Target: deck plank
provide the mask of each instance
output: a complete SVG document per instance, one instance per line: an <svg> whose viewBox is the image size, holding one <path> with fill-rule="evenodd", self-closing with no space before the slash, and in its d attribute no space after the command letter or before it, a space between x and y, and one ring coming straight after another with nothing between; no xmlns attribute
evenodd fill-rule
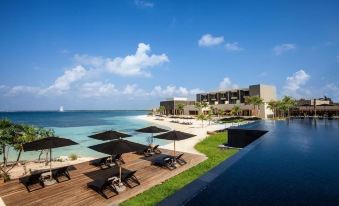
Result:
<svg viewBox="0 0 339 206"><path fill-rule="evenodd" d="M183 166L178 166L177 169L170 171L166 169L151 165L151 159L156 157L143 158L142 156L130 153L131 154L124 154L123 157L126 163L122 167L129 170L137 170L136 176L142 184L133 188L127 188L127 190L109 199L106 199L91 189L87 187L87 183L93 181L93 179L109 177L112 172L112 169L103 169L93 166L86 162L74 165L75 170L70 171L71 179L72 180L66 181L31 192L27 191L23 184L16 180L11 181L0 186L0 197L7 206L18 205L36 206L37 205L58 205L62 206L77 205L108 205L117 204L145 191L154 186L198 164L206 159L206 157L200 155L185 153L184 158L188 163ZM166 150L162 150L163 153L168 154L172 154L172 151Z"/></svg>

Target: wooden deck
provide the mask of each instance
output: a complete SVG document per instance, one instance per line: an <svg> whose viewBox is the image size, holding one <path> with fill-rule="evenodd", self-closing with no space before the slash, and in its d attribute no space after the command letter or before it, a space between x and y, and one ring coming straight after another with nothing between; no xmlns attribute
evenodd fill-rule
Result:
<svg viewBox="0 0 339 206"><path fill-rule="evenodd" d="M95 179L109 177L112 173L112 169L101 169L91 165L87 162L81 163L73 166L76 169L69 171L72 179L30 192L27 191L24 185L17 180L11 181L0 186L0 196L7 206L16 205L36 205L64 205L68 206L73 205L112 205L117 204L147 190L155 185L160 184L164 181L205 160L204 156L186 153L183 157L187 162L187 164L182 166L179 165L177 169L171 171L167 169L151 165L151 160L156 157L156 156L146 158L135 154L124 154L123 157L126 163L122 168L129 170L137 170L136 176L142 184L133 188L129 188L125 191L108 199L106 199L96 192L89 188L87 188L87 184ZM164 154L172 154L172 152L168 150L162 150Z"/></svg>

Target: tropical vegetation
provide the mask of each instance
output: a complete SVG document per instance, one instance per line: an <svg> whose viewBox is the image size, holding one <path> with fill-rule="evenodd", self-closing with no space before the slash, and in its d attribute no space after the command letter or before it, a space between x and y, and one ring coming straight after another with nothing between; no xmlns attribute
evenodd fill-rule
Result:
<svg viewBox="0 0 339 206"><path fill-rule="evenodd" d="M289 119L291 111L296 105L296 100L291 97L287 96L286 96L281 100L276 101L272 100L269 102L268 103L268 108L272 110L273 112L273 118L277 118L279 119L288 117Z"/></svg>
<svg viewBox="0 0 339 206"><path fill-rule="evenodd" d="M241 107L238 105L236 105L232 108L231 113L233 115L239 116L239 115L241 111Z"/></svg>
<svg viewBox="0 0 339 206"><path fill-rule="evenodd" d="M253 109L252 114L254 114L254 116L260 116L260 106L263 105L263 99L261 97L257 96L249 96L245 98L245 103L249 105L253 105Z"/></svg>
<svg viewBox="0 0 339 206"><path fill-rule="evenodd" d="M54 135L54 131L49 129L39 128L34 127L29 125L22 124L18 124L14 123L6 119L2 119L4 120L0 120L0 154L3 160L0 164L0 174L5 180L9 180L10 176L9 177L9 172L19 163L20 159L23 149L22 145L26 143L50 136ZM16 161L9 164L8 158L9 152L11 148L17 151L17 156ZM42 150L40 156L43 152Z"/></svg>
<svg viewBox="0 0 339 206"><path fill-rule="evenodd" d="M179 103L176 105L176 109L179 113L179 115L181 115L185 112L184 111L185 104L181 103Z"/></svg>

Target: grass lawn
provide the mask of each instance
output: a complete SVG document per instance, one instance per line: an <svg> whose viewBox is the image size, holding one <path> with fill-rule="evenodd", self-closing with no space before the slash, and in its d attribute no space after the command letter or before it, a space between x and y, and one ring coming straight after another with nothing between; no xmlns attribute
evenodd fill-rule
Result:
<svg viewBox="0 0 339 206"><path fill-rule="evenodd" d="M195 144L195 148L200 152L205 154L208 158L207 160L190 169L183 172L159 185L155 186L148 190L126 201L121 204L122 206L147 205L154 205L158 203L165 198L172 194L208 171L217 165L237 152L235 149L221 150L216 147L226 141L226 133L217 133L219 134L212 135L208 137L196 145Z"/></svg>

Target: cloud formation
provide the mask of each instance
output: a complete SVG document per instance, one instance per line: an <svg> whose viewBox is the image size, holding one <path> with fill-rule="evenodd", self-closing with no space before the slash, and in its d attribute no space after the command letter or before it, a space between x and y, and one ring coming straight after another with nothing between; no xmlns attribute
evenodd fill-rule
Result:
<svg viewBox="0 0 339 206"><path fill-rule="evenodd" d="M69 90L72 83L73 83L80 80L86 75L87 71L84 67L79 65L72 69L68 70L65 71L63 75L57 78L54 83L50 86L44 91L41 92L47 92L53 90L60 94L61 94Z"/></svg>
<svg viewBox="0 0 339 206"><path fill-rule="evenodd" d="M284 95L287 95L292 96L297 98L302 97L306 97L310 95L310 91L308 89L301 87L305 85L310 78L310 75L305 72L305 71L301 69L293 74L292 76L288 76L286 79L286 81L284 87Z"/></svg>
<svg viewBox="0 0 339 206"><path fill-rule="evenodd" d="M206 34L202 36L198 41L198 45L201 47L209 47L219 45L223 43L224 41L224 37L222 36L217 37L213 36L210 34Z"/></svg>
<svg viewBox="0 0 339 206"><path fill-rule="evenodd" d="M278 45L273 48L273 50L275 54L276 55L278 56L289 51L295 50L296 49L296 45L291 43L287 43L279 45Z"/></svg>
<svg viewBox="0 0 339 206"><path fill-rule="evenodd" d="M169 85L165 87L159 86L160 85L156 86L155 86L149 94L151 96L168 97L172 97L176 96L181 97L192 97L196 94L202 92L204 91L202 90L197 88L193 89L188 89L184 87L179 86L179 87L173 85Z"/></svg>
<svg viewBox="0 0 339 206"><path fill-rule="evenodd" d="M84 97L105 97L117 94L119 90L115 88L115 86L111 83L105 83L98 81L96 82L90 82L82 84L80 91L81 91L81 95Z"/></svg>
<svg viewBox="0 0 339 206"><path fill-rule="evenodd" d="M238 85L233 83L232 82L230 78L229 77L225 77L219 84L219 91L231 89L235 89L238 88Z"/></svg>
<svg viewBox="0 0 339 206"><path fill-rule="evenodd" d="M151 48L149 44L139 43L135 54L125 56L125 57L108 58L104 58L100 56L96 56L82 55L77 54L73 57L77 64L88 66L96 70L101 70L115 74L121 76L134 76L138 75L151 76L151 73L147 70L153 67L162 65L164 63L169 62L169 58L166 54L162 54L158 55L154 54L150 55Z"/></svg>
<svg viewBox="0 0 339 206"><path fill-rule="evenodd" d="M240 51L245 50L239 46L238 42L229 42L231 43L227 43L226 42L225 47L228 51Z"/></svg>

